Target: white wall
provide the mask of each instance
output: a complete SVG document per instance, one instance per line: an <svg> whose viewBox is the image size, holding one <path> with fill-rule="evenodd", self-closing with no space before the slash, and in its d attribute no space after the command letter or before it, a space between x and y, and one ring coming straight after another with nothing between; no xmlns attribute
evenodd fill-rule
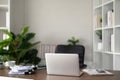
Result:
<svg viewBox="0 0 120 80"><path fill-rule="evenodd" d="M24 21L25 17L24 19L24 14L25 8L24 10L25 5L25 1L23 0L11 0L11 3L10 8L11 6L10 13L11 14L10 17L11 17L10 20L11 27L10 28L13 33L13 30L15 34L18 34L24 26L25 19Z"/></svg>
<svg viewBox="0 0 120 80"><path fill-rule="evenodd" d="M86 52L85 60L92 60L92 24L92 0L25 0L25 25L30 25L31 27L31 31L36 32L36 36L35 40L39 40L43 42L41 43L56 44L66 44L67 40L73 36L74 36L80 40L80 44L82 44L85 46Z"/></svg>

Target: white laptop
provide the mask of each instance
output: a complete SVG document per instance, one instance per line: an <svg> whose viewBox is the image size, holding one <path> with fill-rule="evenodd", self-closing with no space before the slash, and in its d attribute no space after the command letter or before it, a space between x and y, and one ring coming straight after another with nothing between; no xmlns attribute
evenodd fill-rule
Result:
<svg viewBox="0 0 120 80"><path fill-rule="evenodd" d="M47 74L60 75L75 76L79 76L83 73L80 71L79 64L79 59L78 54L65 54L61 53L63 54L58 53L60 54L56 53L58 54L52 53L47 53L45 54L46 64L47 70Z"/></svg>

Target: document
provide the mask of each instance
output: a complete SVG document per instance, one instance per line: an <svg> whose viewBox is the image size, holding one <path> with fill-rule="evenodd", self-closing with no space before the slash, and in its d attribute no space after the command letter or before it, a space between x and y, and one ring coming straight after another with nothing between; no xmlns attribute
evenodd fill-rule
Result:
<svg viewBox="0 0 120 80"><path fill-rule="evenodd" d="M83 69L83 73L84 72L90 75L112 75L114 74L110 72L105 70L97 69Z"/></svg>

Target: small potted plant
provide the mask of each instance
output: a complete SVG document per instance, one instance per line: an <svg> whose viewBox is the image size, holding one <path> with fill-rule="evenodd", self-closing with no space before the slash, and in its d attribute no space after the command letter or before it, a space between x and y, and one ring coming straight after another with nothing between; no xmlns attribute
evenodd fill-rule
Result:
<svg viewBox="0 0 120 80"><path fill-rule="evenodd" d="M97 30L99 31L96 31L97 36L99 37L98 46L98 50L102 50L102 30Z"/></svg>
<svg viewBox="0 0 120 80"><path fill-rule="evenodd" d="M71 45L77 45L79 43L79 39L77 39L74 37L70 38L72 39L68 39L68 44Z"/></svg>

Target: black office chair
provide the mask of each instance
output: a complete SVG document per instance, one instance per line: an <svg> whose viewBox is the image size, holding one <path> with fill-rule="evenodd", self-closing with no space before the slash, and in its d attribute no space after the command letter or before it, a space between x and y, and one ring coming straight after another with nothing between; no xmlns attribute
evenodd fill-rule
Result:
<svg viewBox="0 0 120 80"><path fill-rule="evenodd" d="M83 45L57 45L56 50L55 48L55 53L72 53L70 54L74 53L77 53L79 56L79 60L80 68L84 68L88 66L85 64L84 63L84 59L85 49Z"/></svg>

